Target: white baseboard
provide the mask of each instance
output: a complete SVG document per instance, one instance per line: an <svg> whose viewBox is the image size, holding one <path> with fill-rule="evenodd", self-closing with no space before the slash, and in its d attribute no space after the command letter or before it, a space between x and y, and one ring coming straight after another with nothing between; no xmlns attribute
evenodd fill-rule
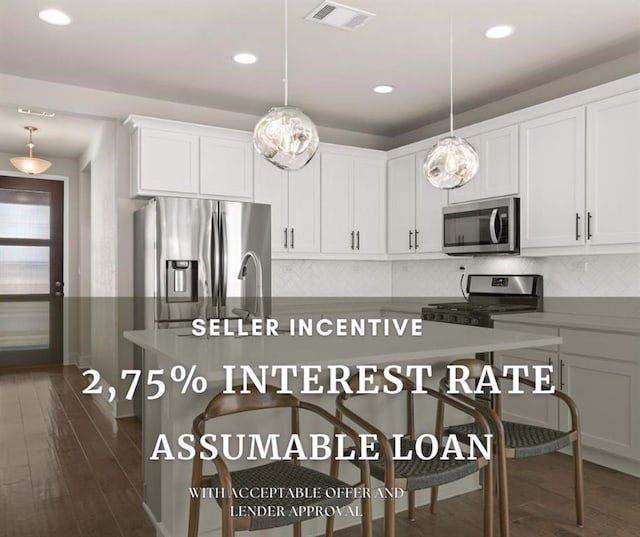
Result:
<svg viewBox="0 0 640 537"><path fill-rule="evenodd" d="M635 460L631 460L587 447L586 448L583 443L583 460L591 462L636 477L640 477L640 461Z"/></svg>
<svg viewBox="0 0 640 537"><path fill-rule="evenodd" d="M171 537L167 529L162 522L157 521L150 509L144 501L142 504L143 509L152 523L156 529L156 537Z"/></svg>

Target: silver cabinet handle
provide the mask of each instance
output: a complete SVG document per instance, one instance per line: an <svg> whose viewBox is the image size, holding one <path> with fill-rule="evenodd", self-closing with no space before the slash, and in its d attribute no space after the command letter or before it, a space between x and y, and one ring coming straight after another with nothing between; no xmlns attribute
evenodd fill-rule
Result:
<svg viewBox="0 0 640 537"><path fill-rule="evenodd" d="M419 231L417 230L415 230L415 242L414 249L418 249L419 247L418 241L418 237Z"/></svg>
<svg viewBox="0 0 640 537"><path fill-rule="evenodd" d="M353 251L354 249L354 240L355 232L353 231L352 230L350 234L351 238L351 243L350 247Z"/></svg>
<svg viewBox="0 0 640 537"><path fill-rule="evenodd" d="M560 390L563 390L565 385L564 378L564 369L565 365L563 360L560 360L560 369L559 373L560 379Z"/></svg>
<svg viewBox="0 0 640 537"><path fill-rule="evenodd" d="M294 243L295 237L294 232L294 228L291 228L291 249L294 249L295 247L295 241Z"/></svg>
<svg viewBox="0 0 640 537"><path fill-rule="evenodd" d="M591 230L592 215L591 212L588 212L587 215L587 238L589 241L592 237L593 236Z"/></svg>
<svg viewBox="0 0 640 537"><path fill-rule="evenodd" d="M579 226L580 217L579 213L576 212L575 217L575 239L578 240L580 239Z"/></svg>
<svg viewBox="0 0 640 537"><path fill-rule="evenodd" d="M288 249L288 228L285 227L284 230L284 248L287 249Z"/></svg>
<svg viewBox="0 0 640 537"><path fill-rule="evenodd" d="M413 231L411 230L409 230L409 249L413 249L412 238L413 240Z"/></svg>
<svg viewBox="0 0 640 537"><path fill-rule="evenodd" d="M360 231L357 231L356 234L357 242L356 249L359 250L360 250Z"/></svg>

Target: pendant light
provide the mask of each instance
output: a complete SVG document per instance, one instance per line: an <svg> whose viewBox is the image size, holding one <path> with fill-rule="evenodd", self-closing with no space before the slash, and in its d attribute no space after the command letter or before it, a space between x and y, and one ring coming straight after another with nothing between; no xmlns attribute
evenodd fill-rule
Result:
<svg viewBox="0 0 640 537"><path fill-rule="evenodd" d="M12 165L21 172L33 175L42 173L48 169L52 164L51 162L43 159L33 157L33 149L35 145L32 140L33 132L39 130L35 127L31 126L26 126L23 128L29 132L29 139L27 146L29 149L29 157L14 157L10 159Z"/></svg>
<svg viewBox="0 0 640 537"><path fill-rule="evenodd" d="M473 146L463 138L454 136L453 129L453 23L450 17L449 40L450 109L449 122L449 136L441 139L431 149L424 159L423 164L423 176L434 186L441 189L455 189L467 184L477 173L479 166L479 158Z"/></svg>
<svg viewBox="0 0 640 537"><path fill-rule="evenodd" d="M271 108L267 114L256 124L254 131L254 147L267 161L284 170L298 170L304 167L314 156L319 146L319 138L317 129L313 121L298 108L288 106L288 0L284 0L285 51L284 72L284 106Z"/></svg>

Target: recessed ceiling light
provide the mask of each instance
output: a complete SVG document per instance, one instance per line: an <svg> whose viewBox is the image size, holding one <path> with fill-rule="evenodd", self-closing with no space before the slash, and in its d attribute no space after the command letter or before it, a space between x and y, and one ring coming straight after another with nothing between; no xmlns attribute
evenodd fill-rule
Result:
<svg viewBox="0 0 640 537"><path fill-rule="evenodd" d="M393 86L389 85L378 85L373 88L373 91L380 94L385 94L392 93L395 89Z"/></svg>
<svg viewBox="0 0 640 537"><path fill-rule="evenodd" d="M38 16L42 21L52 25L63 26L69 25L71 22L71 17L65 13L57 9L47 9L41 10L38 14Z"/></svg>
<svg viewBox="0 0 640 537"><path fill-rule="evenodd" d="M239 53L233 56L233 60L237 63L242 64L252 64L256 62L258 57L253 54L249 53Z"/></svg>
<svg viewBox="0 0 640 537"><path fill-rule="evenodd" d="M497 25L490 28L485 32L485 37L492 39L500 39L505 38L513 34L515 30L514 26L506 24L501 25Z"/></svg>

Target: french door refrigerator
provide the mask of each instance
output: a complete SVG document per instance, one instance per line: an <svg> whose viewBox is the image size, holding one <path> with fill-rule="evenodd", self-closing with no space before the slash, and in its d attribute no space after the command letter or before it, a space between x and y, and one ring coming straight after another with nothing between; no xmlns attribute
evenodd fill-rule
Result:
<svg viewBox="0 0 640 537"><path fill-rule="evenodd" d="M169 197L158 197L134 213L134 263L135 329L165 328L189 326L194 318L228 318L269 315L271 311L271 239L270 206L261 204Z"/></svg>

